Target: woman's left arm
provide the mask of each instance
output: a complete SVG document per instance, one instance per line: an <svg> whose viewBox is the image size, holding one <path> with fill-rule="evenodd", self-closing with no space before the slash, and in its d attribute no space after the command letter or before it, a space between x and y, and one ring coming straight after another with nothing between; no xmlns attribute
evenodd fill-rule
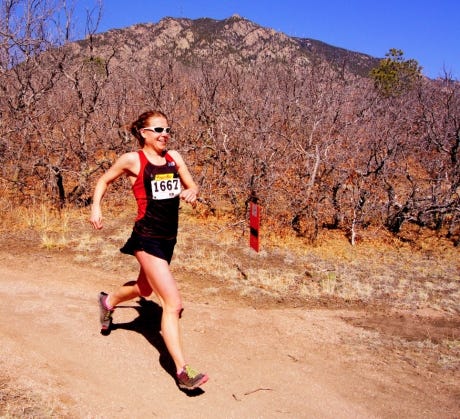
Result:
<svg viewBox="0 0 460 419"><path fill-rule="evenodd" d="M180 154L176 151L171 150L170 153L176 163L178 167L178 173L184 188L179 197L186 202L195 205L197 200L199 189L198 185L196 184L185 162Z"/></svg>

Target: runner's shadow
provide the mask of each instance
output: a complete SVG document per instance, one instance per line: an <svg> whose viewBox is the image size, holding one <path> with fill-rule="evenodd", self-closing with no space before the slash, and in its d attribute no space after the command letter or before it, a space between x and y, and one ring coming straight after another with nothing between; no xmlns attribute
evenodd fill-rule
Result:
<svg viewBox="0 0 460 419"><path fill-rule="evenodd" d="M138 306L118 306L118 308L133 308L140 314L135 319L127 323L111 323L111 330L123 329L137 332L144 336L149 343L159 352L159 361L164 370L174 379L177 385L175 365L169 353L161 334L161 324L162 310L161 306L150 300L140 297L138 301ZM190 397L192 397L205 393L202 389L198 388L194 390L189 390L179 389Z"/></svg>

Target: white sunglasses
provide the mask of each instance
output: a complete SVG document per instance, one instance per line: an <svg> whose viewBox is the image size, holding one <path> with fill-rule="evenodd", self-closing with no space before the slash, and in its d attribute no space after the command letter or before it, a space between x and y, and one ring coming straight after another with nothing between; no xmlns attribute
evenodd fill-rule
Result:
<svg viewBox="0 0 460 419"><path fill-rule="evenodd" d="M171 132L171 128L169 127L164 127L166 128L160 127L144 127L143 130L146 130L157 133L161 133L166 132L164 133L168 134Z"/></svg>

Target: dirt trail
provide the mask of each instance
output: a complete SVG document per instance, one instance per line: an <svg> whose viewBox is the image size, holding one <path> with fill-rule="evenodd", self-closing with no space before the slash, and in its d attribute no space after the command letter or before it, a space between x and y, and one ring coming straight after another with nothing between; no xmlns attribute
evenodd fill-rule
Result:
<svg viewBox="0 0 460 419"><path fill-rule="evenodd" d="M38 395L57 416L80 418L143 418L147 417L188 418L195 416L203 418L313 418L458 417L460 413L459 371L436 369L420 353L418 358L411 358L383 344L379 332L358 327L343 319L364 319L363 313L343 310L309 310L297 308L261 309L239 305L237 301L224 301L215 296L194 300L193 289L188 284L183 294L186 309L182 322L185 347L191 364L208 372L210 380L199 393L187 394L177 388L170 374L170 367L158 329L158 306L150 300L128 303L115 313L115 328L109 336L102 336L98 329L96 295L100 289L110 290L118 283L105 272L78 266L64 256L41 254L14 256L6 249L0 252L0 370L14 385Z"/></svg>

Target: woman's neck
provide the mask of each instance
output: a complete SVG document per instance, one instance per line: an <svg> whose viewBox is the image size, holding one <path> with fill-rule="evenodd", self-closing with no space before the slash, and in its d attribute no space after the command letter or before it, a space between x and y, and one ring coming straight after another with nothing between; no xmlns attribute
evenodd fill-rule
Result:
<svg viewBox="0 0 460 419"><path fill-rule="evenodd" d="M164 155L166 154L166 150L159 152L157 150L150 148L145 147L142 149L144 153L151 162L155 164L162 164L164 161Z"/></svg>

